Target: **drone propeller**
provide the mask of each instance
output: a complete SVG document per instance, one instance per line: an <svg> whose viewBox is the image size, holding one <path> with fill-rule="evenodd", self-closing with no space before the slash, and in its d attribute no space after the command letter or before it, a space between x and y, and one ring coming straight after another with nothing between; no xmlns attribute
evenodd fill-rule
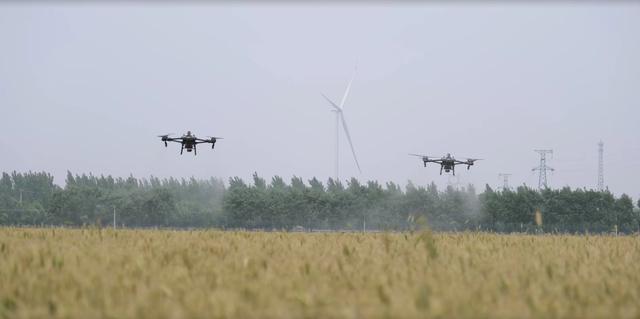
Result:
<svg viewBox="0 0 640 319"><path fill-rule="evenodd" d="M467 169L469 170L470 168L470 166L474 165L474 162L479 160L483 160L479 158L465 158L466 160Z"/></svg>
<svg viewBox="0 0 640 319"><path fill-rule="evenodd" d="M169 134L162 135L158 135L158 138L159 136L164 143L166 148L168 146L167 141L167 140L169 137L169 135L173 135L175 133L167 133Z"/></svg>
<svg viewBox="0 0 640 319"><path fill-rule="evenodd" d="M424 166L425 167L426 167L430 157L433 158L438 158L435 156L431 156L419 154L411 154L411 153L408 155L420 157L422 159Z"/></svg>
<svg viewBox="0 0 640 319"><path fill-rule="evenodd" d="M408 155L420 157L424 159L433 158L438 158L438 156L434 156L419 154L415 154L411 153Z"/></svg>
<svg viewBox="0 0 640 319"><path fill-rule="evenodd" d="M212 145L212 149L214 149L216 141L219 139L224 139L221 137L217 137L207 136L209 139L209 141Z"/></svg>
<svg viewBox="0 0 640 319"><path fill-rule="evenodd" d="M428 160L428 156L419 154L408 154L412 156L420 157L423 162L424 162L424 163L425 168Z"/></svg>

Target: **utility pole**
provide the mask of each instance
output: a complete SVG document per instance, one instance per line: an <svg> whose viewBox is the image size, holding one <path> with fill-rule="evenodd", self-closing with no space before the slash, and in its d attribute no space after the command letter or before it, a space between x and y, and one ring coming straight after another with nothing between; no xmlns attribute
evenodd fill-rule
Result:
<svg viewBox="0 0 640 319"><path fill-rule="evenodd" d="M363 233L366 233L366 217L363 213Z"/></svg>
<svg viewBox="0 0 640 319"><path fill-rule="evenodd" d="M509 181L509 176L513 175L509 173L500 173L499 176L503 178L503 191L510 189L508 179Z"/></svg>
<svg viewBox="0 0 640 319"><path fill-rule="evenodd" d="M21 188L19 191L19 204L22 205L23 201L23 191Z"/></svg>
<svg viewBox="0 0 640 319"><path fill-rule="evenodd" d="M547 181L547 171L554 171L554 169L546 165L546 154L553 155L553 150L549 149L539 149L534 151L540 154L540 162L539 166L532 169L532 171L539 171L539 181L538 185L539 189L548 188Z"/></svg>
<svg viewBox="0 0 640 319"><path fill-rule="evenodd" d="M604 144L601 140L598 144L598 160L599 158L598 165L598 178L597 189L600 193L604 191L604 173L603 154L604 150L603 147Z"/></svg>
<svg viewBox="0 0 640 319"><path fill-rule="evenodd" d="M115 231L116 227L116 208L117 207L113 206L113 228Z"/></svg>

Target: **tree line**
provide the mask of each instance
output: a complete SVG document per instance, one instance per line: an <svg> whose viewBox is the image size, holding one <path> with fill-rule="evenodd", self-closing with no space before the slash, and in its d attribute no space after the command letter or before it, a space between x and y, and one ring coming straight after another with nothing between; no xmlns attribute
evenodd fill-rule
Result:
<svg viewBox="0 0 640 319"><path fill-rule="evenodd" d="M0 180L0 225L52 225L67 226L112 225L115 210L117 224L133 227L214 227L218 216L222 214L222 198L225 189L223 181L213 178L208 180L161 178L154 177L139 179L133 177L123 178L114 178L110 176L79 175L67 174L64 188L54 184L52 175L44 172L36 172L20 173L14 172L10 174L4 172Z"/></svg>
<svg viewBox="0 0 640 319"><path fill-rule="evenodd" d="M144 178L67 174L64 187L55 184L51 175L45 172L3 173L0 179L0 225L111 226L115 210L117 226L136 227L208 227L237 229L334 230L409 230L426 225L435 230L449 231L482 230L501 232L637 232L640 227L640 214L630 197L624 194L618 197L607 191L568 188L537 190L522 186L514 190L493 190L487 185L482 193L478 194L472 185L459 188L447 187L441 190L433 183L425 187L415 185L410 182L403 187L392 182L381 184L376 181L361 182L353 177L345 182L331 179L324 183L315 178L306 181L296 176L287 181L276 175L268 181L255 173L249 183L238 177L231 178L226 186L223 180L212 178L207 180L148 177ZM540 216L536 224L536 211Z"/></svg>

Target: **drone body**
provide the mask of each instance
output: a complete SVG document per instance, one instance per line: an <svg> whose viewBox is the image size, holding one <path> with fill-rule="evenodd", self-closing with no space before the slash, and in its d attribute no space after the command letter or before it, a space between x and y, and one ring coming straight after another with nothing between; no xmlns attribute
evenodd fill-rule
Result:
<svg viewBox="0 0 640 319"><path fill-rule="evenodd" d="M210 137L206 139L197 138L197 137L189 131L181 137L169 137L170 134L162 135L157 136L160 137L162 142L164 142L166 148L168 146L168 142L175 142L181 144L181 149L180 154L182 155L185 148L189 152L194 152L194 155L197 155L197 145L204 143L211 143L213 150L217 139L222 139L219 137Z"/></svg>
<svg viewBox="0 0 640 319"><path fill-rule="evenodd" d="M455 159L450 153L447 153L446 156L439 158L431 156L416 154L411 154L409 155L421 157L425 168L427 165L427 163L433 163L440 164L440 175L442 175L443 170L447 173L451 172L455 177L455 165L467 165L468 170L476 161L482 159L467 158L463 161Z"/></svg>

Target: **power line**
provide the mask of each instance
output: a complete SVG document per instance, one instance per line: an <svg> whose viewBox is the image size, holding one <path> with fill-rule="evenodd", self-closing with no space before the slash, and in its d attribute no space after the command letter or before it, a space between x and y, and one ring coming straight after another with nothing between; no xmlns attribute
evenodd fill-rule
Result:
<svg viewBox="0 0 640 319"><path fill-rule="evenodd" d="M539 149L534 151L540 154L540 162L539 166L532 169L532 171L539 171L539 176L538 189L548 188L547 179L547 171L554 171L554 169L546 165L546 155L548 154L552 155L554 150L548 149Z"/></svg>

